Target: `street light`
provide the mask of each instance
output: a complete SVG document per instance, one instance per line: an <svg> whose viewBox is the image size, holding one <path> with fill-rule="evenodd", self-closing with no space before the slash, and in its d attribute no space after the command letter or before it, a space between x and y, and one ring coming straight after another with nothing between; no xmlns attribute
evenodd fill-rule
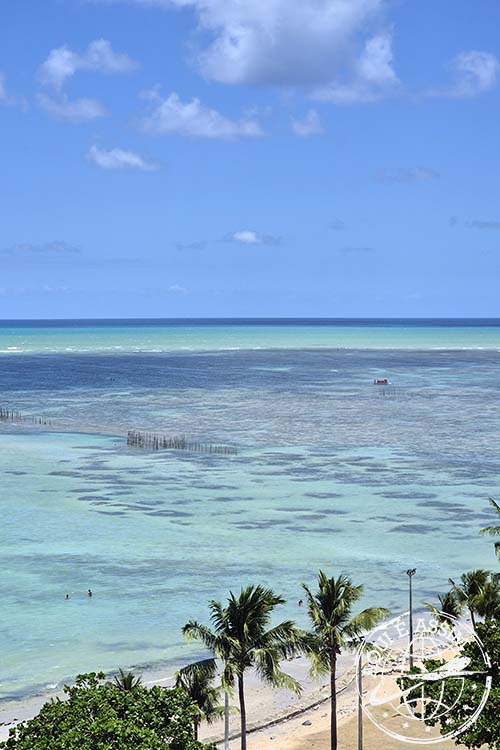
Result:
<svg viewBox="0 0 500 750"><path fill-rule="evenodd" d="M412 579L416 572L416 568L408 569L406 572L409 578L409 666L411 670L413 667L413 655L414 657L413 648L413 598L412 583Z"/></svg>
<svg viewBox="0 0 500 750"><path fill-rule="evenodd" d="M357 669L357 678L358 700L358 750L363 750L363 683L362 679L363 659L363 652L361 647L359 650Z"/></svg>

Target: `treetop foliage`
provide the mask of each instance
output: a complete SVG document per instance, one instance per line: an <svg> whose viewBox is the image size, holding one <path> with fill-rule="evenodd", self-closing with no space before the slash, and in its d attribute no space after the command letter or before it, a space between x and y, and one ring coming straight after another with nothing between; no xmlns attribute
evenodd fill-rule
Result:
<svg viewBox="0 0 500 750"><path fill-rule="evenodd" d="M138 683L132 690L121 690L114 683L106 682L104 673L90 673L78 676L74 686L64 688L66 699L52 699L44 705L37 716L12 729L8 740L0 744L2 750L205 750L209 747L194 740L193 733L193 720L197 712L196 707L183 691L156 686L147 688Z"/></svg>

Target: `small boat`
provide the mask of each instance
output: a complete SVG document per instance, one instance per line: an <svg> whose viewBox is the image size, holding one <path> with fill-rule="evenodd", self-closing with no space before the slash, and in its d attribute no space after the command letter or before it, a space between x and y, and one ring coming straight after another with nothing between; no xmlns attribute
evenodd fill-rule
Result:
<svg viewBox="0 0 500 750"><path fill-rule="evenodd" d="M374 379L374 385L377 385L381 386L390 385L390 383L388 379L386 378L380 378L378 379Z"/></svg>

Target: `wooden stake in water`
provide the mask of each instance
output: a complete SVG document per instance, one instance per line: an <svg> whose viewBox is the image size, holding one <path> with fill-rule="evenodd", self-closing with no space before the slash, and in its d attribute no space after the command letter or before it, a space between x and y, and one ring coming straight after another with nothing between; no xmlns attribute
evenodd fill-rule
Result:
<svg viewBox="0 0 500 750"><path fill-rule="evenodd" d="M168 449L198 453L203 453L228 456L236 455L238 450L233 446L206 444L188 441L185 436L168 436L157 434L130 430L127 435L127 444L129 447L138 448L155 451Z"/></svg>

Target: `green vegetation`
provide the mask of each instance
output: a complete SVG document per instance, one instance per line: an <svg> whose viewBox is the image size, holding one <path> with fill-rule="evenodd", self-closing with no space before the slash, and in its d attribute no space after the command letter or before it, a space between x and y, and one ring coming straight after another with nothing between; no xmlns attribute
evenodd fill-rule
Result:
<svg viewBox="0 0 500 750"><path fill-rule="evenodd" d="M65 687L66 700L53 700L45 704L37 716L11 730L9 739L0 745L5 750L133 750L200 750L207 747L195 741L193 733L193 722L198 715L197 708L184 691L155 686L149 689L137 684L131 689L121 689L114 684L104 682L105 675L99 672L78 676L74 687Z"/></svg>
<svg viewBox="0 0 500 750"><path fill-rule="evenodd" d="M488 592L491 582L491 574L488 570L479 569L463 573L460 580L457 584L452 579L448 580L452 587L452 591L455 595L459 613L466 609L468 610L474 630L476 626L476 616L480 616L484 611L484 606L488 597Z"/></svg>
<svg viewBox="0 0 500 750"><path fill-rule="evenodd" d="M125 691L131 691L142 685L142 681L141 677L137 676L132 672L125 672L120 668L118 676L114 678L114 683L116 687L120 690Z"/></svg>
<svg viewBox="0 0 500 750"><path fill-rule="evenodd" d="M311 675L316 676L328 674L330 678L331 696L331 750L337 750L337 698L336 694L337 660L342 651L356 648L364 634L371 629L389 614L387 609L379 608L368 608L353 617L353 608L363 594L363 586L355 586L349 578L343 575L336 578L329 578L320 570L318 577L318 589L316 593L312 593L308 586L303 584L307 597L308 613L312 624L313 632L306 647L311 661Z"/></svg>
<svg viewBox="0 0 500 750"><path fill-rule="evenodd" d="M456 592L453 588L451 591L447 592L443 595L438 595L438 604L437 606L424 602L425 606L431 611L440 624L449 625L450 621L449 618L459 618L463 610L463 609L457 598Z"/></svg>
<svg viewBox="0 0 500 750"><path fill-rule="evenodd" d="M448 680L444 683L440 681L425 683L426 697L453 707L453 711L439 718L432 717L433 706L428 704L428 715L423 717L430 726L439 725L443 735L460 730L473 710L478 707L484 690L484 662L482 654L476 640L471 640L464 645L460 653L461 657L467 658L468 664L467 669L471 672L478 671L477 675L468 676L463 682L463 691L461 680ZM500 622L491 620L476 625L476 631L485 651L491 661L492 688L487 702L477 720L459 735L456 742L470 748L489 748L493 750L500 750L500 714L498 710L500 703ZM427 671L434 671L445 663L429 659L424 664ZM401 678L399 682L402 689L407 689L416 683L406 678ZM406 700L421 698L422 685L415 690L415 694L409 693ZM414 668L414 672L418 674L421 670Z"/></svg>
<svg viewBox="0 0 500 750"><path fill-rule="evenodd" d="M452 589L439 597L437 606L428 603L424 603L427 608L432 611L439 621L444 623L447 619L445 616L459 618L466 610L470 617L472 626L476 631L477 617L487 621L494 619L500 619L500 574L483 569L479 569L463 573L458 582L448 579Z"/></svg>
<svg viewBox="0 0 500 750"><path fill-rule="evenodd" d="M194 735L197 740L200 722L204 720L210 724L216 719L223 715L224 709L219 703L220 696L222 688L214 688L213 682L217 674L217 664L214 658L201 661L188 665L176 673L175 686L183 691L197 707L198 711L194 718Z"/></svg>
<svg viewBox="0 0 500 750"><path fill-rule="evenodd" d="M241 735L241 750L246 750L247 719L245 699L245 673L250 668L254 668L261 679L275 687L287 688L297 693L302 690L299 683L280 669L281 660L293 657L304 649L304 636L291 621L284 621L274 627L270 627L271 616L278 605L284 604L285 600L274 592L260 586L249 586L241 591L237 598L231 591L226 607L216 601L211 601L209 605L212 629L193 620L189 622L183 628L184 635L190 639L198 639L217 657L224 661L225 683L231 684L233 678L237 680L240 713Z"/></svg>
<svg viewBox="0 0 500 750"><path fill-rule="evenodd" d="M480 533L484 535L487 535L496 537L500 537L500 526L496 525L493 525L488 527L483 528ZM496 502L492 497L489 500L491 506L497 515L500 516L500 504ZM500 560L500 542L495 542L495 552Z"/></svg>

